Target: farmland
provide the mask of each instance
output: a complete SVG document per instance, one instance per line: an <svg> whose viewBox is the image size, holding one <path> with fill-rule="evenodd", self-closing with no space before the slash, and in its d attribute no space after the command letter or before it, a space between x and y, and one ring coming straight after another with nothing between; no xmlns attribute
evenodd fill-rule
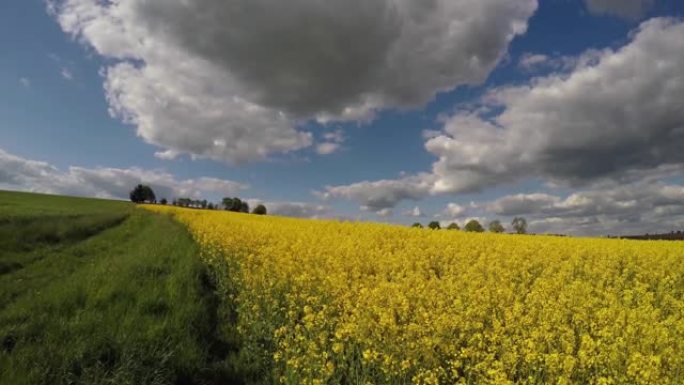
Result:
<svg viewBox="0 0 684 385"><path fill-rule="evenodd" d="M140 208L124 202L0 192L0 384L25 384L473 384L680 384L684 378L684 243L496 234L424 229L391 225L299 219L151 205Z"/></svg>
<svg viewBox="0 0 684 385"><path fill-rule="evenodd" d="M223 270L225 293L235 302L237 329L244 342L243 355L252 367L259 368L267 383L302 384L678 384L684 380L684 243L463 233L456 231L437 231L376 224L304 220L156 206L146 206L149 210L168 213L187 225L201 249L204 261Z"/></svg>

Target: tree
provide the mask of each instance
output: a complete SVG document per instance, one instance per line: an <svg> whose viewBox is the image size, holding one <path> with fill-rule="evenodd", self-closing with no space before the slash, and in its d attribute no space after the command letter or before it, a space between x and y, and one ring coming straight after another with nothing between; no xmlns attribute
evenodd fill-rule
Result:
<svg viewBox="0 0 684 385"><path fill-rule="evenodd" d="M441 229L440 223L437 221L431 221L428 225L429 228L434 230L438 230Z"/></svg>
<svg viewBox="0 0 684 385"><path fill-rule="evenodd" d="M222 204L225 210L231 211L233 206L233 198L225 197L222 200Z"/></svg>
<svg viewBox="0 0 684 385"><path fill-rule="evenodd" d="M239 211L239 210L241 206L241 201L239 198L235 197L233 198L225 198L223 199L223 203L225 210L232 211Z"/></svg>
<svg viewBox="0 0 684 385"><path fill-rule="evenodd" d="M450 224L449 224L447 228L449 230L460 230L460 228L458 224L454 222Z"/></svg>
<svg viewBox="0 0 684 385"><path fill-rule="evenodd" d="M223 198L222 202L224 209L229 211L238 212L249 213L249 206L247 202L242 200L237 197L230 198L226 197L227 198Z"/></svg>
<svg viewBox="0 0 684 385"><path fill-rule="evenodd" d="M515 217L511 223L511 225L516 233L519 234L526 234L527 232L527 222L525 218L521 217Z"/></svg>
<svg viewBox="0 0 684 385"><path fill-rule="evenodd" d="M165 205L169 202L167 200L166 198L162 198L160 201L160 204Z"/></svg>
<svg viewBox="0 0 684 385"><path fill-rule="evenodd" d="M490 223L488 227L489 227L489 231L493 233L502 233L506 230L505 229L499 220L495 220L491 222Z"/></svg>
<svg viewBox="0 0 684 385"><path fill-rule="evenodd" d="M214 210L214 204L210 202L209 202L207 206L208 209L210 210Z"/></svg>
<svg viewBox="0 0 684 385"><path fill-rule="evenodd" d="M263 204L259 204L253 209L252 213L258 215L265 215L267 214L267 210L266 208Z"/></svg>
<svg viewBox="0 0 684 385"><path fill-rule="evenodd" d="M150 187L146 185L138 184L129 194L131 201L135 203L142 203L147 202L151 203L156 201L156 197L153 191Z"/></svg>
<svg viewBox="0 0 684 385"><path fill-rule="evenodd" d="M467 232L484 232L484 228L483 227L477 220L473 219L472 219L464 226L464 230Z"/></svg>
<svg viewBox="0 0 684 385"><path fill-rule="evenodd" d="M423 228L423 225L421 223L417 222L415 223L413 223L411 227L416 228Z"/></svg>

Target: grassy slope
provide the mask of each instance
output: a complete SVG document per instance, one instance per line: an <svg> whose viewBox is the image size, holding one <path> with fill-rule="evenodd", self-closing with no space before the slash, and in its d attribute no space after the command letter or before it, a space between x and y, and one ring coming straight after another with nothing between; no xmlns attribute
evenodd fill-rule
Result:
<svg viewBox="0 0 684 385"><path fill-rule="evenodd" d="M20 217L71 216L78 215L101 214L130 210L133 206L128 202L98 199L61 196L19 192L0 191L0 222L4 219Z"/></svg>
<svg viewBox="0 0 684 385"><path fill-rule="evenodd" d="M219 304L207 269L199 260L197 247L186 230L169 218L136 209L128 203L27 194L0 192L0 384L105 384L153 384L238 383L234 349L220 339L218 334L232 334L230 330L217 331L217 311Z"/></svg>

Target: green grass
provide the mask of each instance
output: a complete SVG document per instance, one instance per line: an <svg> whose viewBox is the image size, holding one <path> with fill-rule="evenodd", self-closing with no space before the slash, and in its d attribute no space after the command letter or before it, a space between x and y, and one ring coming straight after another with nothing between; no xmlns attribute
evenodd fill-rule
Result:
<svg viewBox="0 0 684 385"><path fill-rule="evenodd" d="M6 220L17 217L25 218L30 217L62 216L100 214L106 214L114 212L130 211L134 206L129 202L99 199L73 197L20 192L0 191L0 221Z"/></svg>
<svg viewBox="0 0 684 385"><path fill-rule="evenodd" d="M241 366L237 335L229 321L230 305L219 301L212 273L199 259L198 248L185 228L168 217L150 213L123 202L0 192L0 384L194 384L241 383L256 378Z"/></svg>

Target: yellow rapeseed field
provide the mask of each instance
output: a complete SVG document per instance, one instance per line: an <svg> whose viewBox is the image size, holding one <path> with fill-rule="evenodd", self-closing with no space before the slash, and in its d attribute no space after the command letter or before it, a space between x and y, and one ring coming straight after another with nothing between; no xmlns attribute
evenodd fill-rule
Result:
<svg viewBox="0 0 684 385"><path fill-rule="evenodd" d="M171 213L187 225L203 248L207 261L229 265L229 281L238 311L237 322L248 358L262 367L272 383L296 384L684 384L684 242L659 242L462 233L458 231L437 231L379 224L305 220L147 205L150 210Z"/></svg>

